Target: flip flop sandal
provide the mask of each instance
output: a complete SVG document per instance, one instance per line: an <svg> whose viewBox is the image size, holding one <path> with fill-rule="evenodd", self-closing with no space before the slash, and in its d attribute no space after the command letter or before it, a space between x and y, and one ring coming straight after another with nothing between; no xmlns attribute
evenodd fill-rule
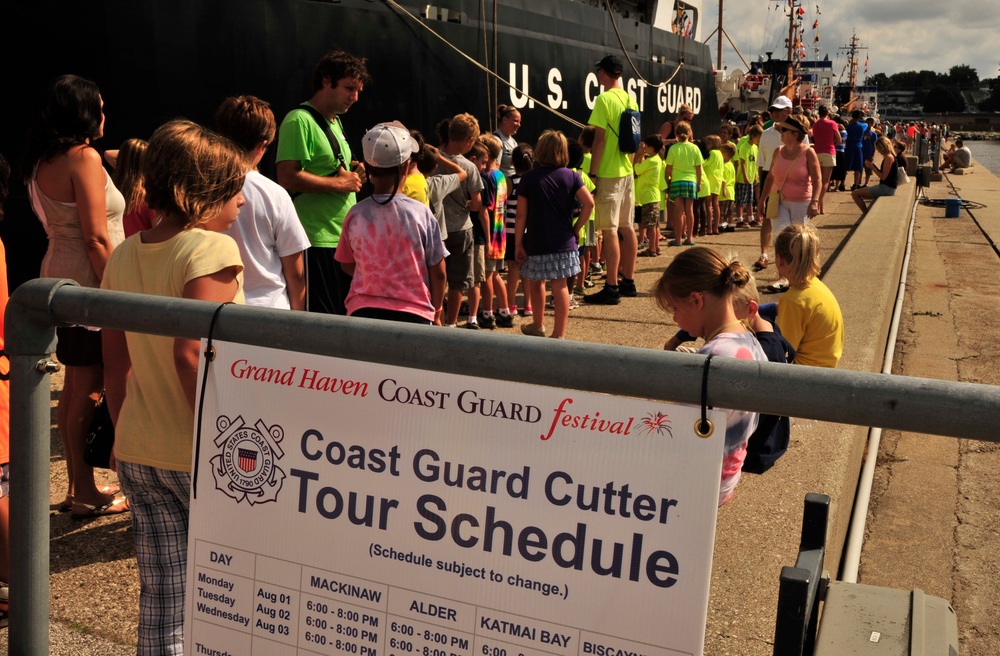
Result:
<svg viewBox="0 0 1000 656"><path fill-rule="evenodd" d="M104 505L97 506L76 501L73 506L79 506L85 508L85 512L79 513L74 511L70 514L73 520L81 520L110 515L119 514L130 511L126 497L117 497Z"/></svg>

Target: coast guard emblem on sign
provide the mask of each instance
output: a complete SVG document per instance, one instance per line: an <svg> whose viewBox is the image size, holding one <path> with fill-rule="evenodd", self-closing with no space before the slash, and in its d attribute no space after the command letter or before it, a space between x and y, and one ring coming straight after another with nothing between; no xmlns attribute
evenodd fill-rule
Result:
<svg viewBox="0 0 1000 656"><path fill-rule="evenodd" d="M221 415L217 421L218 435L213 442L222 451L210 460L217 489L238 502L246 501L251 505L275 501L286 474L276 463L284 454L280 446L283 436L283 429L277 425L269 427L260 419L251 427L245 425L241 415L232 420Z"/></svg>

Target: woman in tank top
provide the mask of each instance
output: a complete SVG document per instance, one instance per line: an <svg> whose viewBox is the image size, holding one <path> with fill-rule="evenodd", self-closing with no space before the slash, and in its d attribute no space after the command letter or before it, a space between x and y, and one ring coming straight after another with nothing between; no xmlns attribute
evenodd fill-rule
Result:
<svg viewBox="0 0 1000 656"><path fill-rule="evenodd" d="M114 247L124 240L122 220L125 203L102 163L102 157L91 144L104 135L103 101L96 83L73 75L65 75L55 79L47 89L30 130L22 170L34 211L47 231L48 247L41 266L41 277L72 279L86 287L99 287L105 266ZM66 367L64 384L57 411L57 420L68 472L68 491L59 510L72 511L73 518L84 518L128 511L127 502L114 487L97 487L93 470L83 459L86 435L103 388L103 366L100 331L80 326L57 329L57 358Z"/></svg>
<svg viewBox="0 0 1000 656"><path fill-rule="evenodd" d="M791 224L804 224L819 213L819 198L821 187L821 169L817 153L804 142L808 127L799 116L791 115L783 121L775 124L775 128L781 132L781 146L775 150L770 171L758 202L758 211L763 216L768 195L777 188L781 193L781 199L776 218L772 219L773 233L780 233L783 228ZM781 278L770 286L771 291L785 291L788 287L788 280Z"/></svg>

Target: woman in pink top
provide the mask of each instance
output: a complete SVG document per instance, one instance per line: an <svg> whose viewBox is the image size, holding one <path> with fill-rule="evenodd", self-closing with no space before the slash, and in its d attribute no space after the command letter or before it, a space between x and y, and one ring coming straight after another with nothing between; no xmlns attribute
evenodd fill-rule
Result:
<svg viewBox="0 0 1000 656"><path fill-rule="evenodd" d="M818 158L821 170L822 180L819 197L819 214L824 214L824 199L836 162L836 146L843 142L837 123L829 118L829 109L824 105L818 109L819 119L812 125L812 144Z"/></svg>
<svg viewBox="0 0 1000 656"><path fill-rule="evenodd" d="M777 218L772 219L775 233L780 233L783 228L791 224L804 224L819 213L819 198L821 191L821 170L817 153L803 141L809 129L800 117L793 115L774 125L780 131L782 146L775 150L770 171L758 202L758 212L764 215L766 198L776 188L782 193ZM770 286L771 291L785 291L788 287L788 281L782 278Z"/></svg>

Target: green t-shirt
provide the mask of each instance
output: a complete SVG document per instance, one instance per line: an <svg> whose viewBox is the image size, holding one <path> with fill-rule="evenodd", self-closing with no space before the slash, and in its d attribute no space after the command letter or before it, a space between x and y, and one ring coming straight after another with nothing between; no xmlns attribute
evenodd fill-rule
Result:
<svg viewBox="0 0 1000 656"><path fill-rule="evenodd" d="M678 142L670 146L667 154L666 165L671 167L671 182L690 181L688 182L698 182L697 168L704 164L704 160L698 147L690 142Z"/></svg>
<svg viewBox="0 0 1000 656"><path fill-rule="evenodd" d="M620 152L618 134L620 117L626 106L637 110L635 102L628 93L621 89L614 88L606 91L598 96L588 122L591 125L604 130L605 134L604 150L601 161L598 165L597 172L599 178L621 178L633 175L633 167L630 154Z"/></svg>
<svg viewBox="0 0 1000 656"><path fill-rule="evenodd" d="M662 199L662 191L665 186L664 169L663 160L657 155L652 155L636 165L634 169L636 177L635 193L636 205L640 206L658 202Z"/></svg>
<svg viewBox="0 0 1000 656"><path fill-rule="evenodd" d="M736 169L736 182L743 184L752 184L756 183L758 174L757 163L758 148L757 144L751 144L748 136L743 136L736 145L736 154L732 161ZM740 169L745 167L745 177L743 171ZM741 161L743 165L741 168Z"/></svg>
<svg viewBox="0 0 1000 656"><path fill-rule="evenodd" d="M703 172L710 188L710 193L719 194L722 178L722 172L724 165L724 160L720 150L714 149L709 152L709 157L707 158L703 167Z"/></svg>
<svg viewBox="0 0 1000 656"><path fill-rule="evenodd" d="M731 201L735 200L735 192L734 187L736 175L734 164L732 161L724 163L722 179L725 188L720 190L720 200Z"/></svg>
<svg viewBox="0 0 1000 656"><path fill-rule="evenodd" d="M326 134L309 112L303 109L294 109L286 115L279 130L276 158L277 162L294 160L299 162L302 170L320 176L329 176L340 169L340 162L336 158ZM313 247L337 248L344 220L348 211L356 202L354 193L330 193L303 193L296 196L293 201L300 221ZM349 165L352 155L349 145L344 137L341 123L339 119L331 123L332 131L339 142L343 159Z"/></svg>

